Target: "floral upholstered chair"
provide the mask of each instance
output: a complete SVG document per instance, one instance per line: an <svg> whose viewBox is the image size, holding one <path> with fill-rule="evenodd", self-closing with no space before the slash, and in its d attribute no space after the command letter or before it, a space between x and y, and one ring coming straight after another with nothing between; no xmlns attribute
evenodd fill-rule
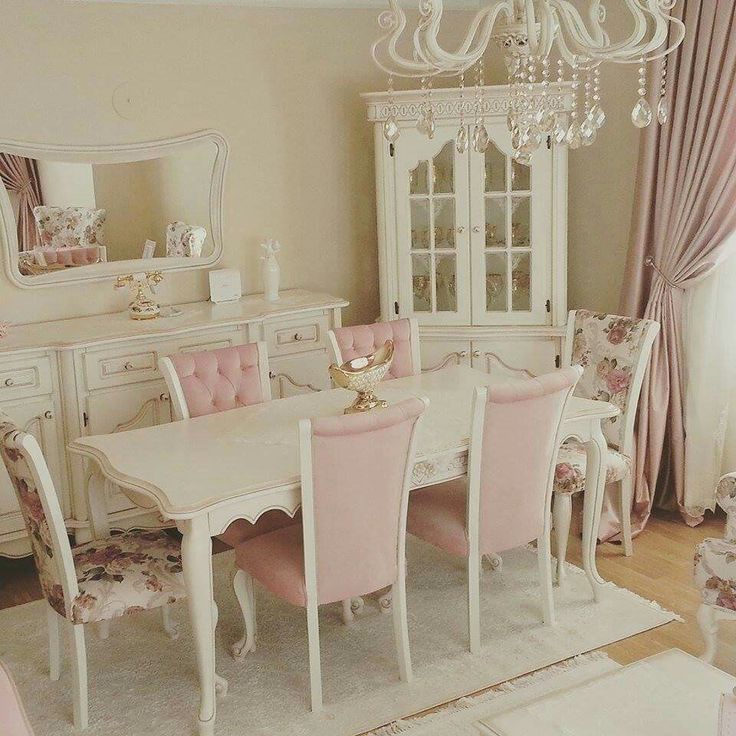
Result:
<svg viewBox="0 0 736 736"><path fill-rule="evenodd" d="M204 242L206 238L207 232L205 228L200 226L193 226L180 221L169 223L166 229L166 253L167 257L201 257Z"/></svg>
<svg viewBox="0 0 736 736"><path fill-rule="evenodd" d="M702 601L698 614L698 620L707 646L701 658L708 662L712 662L716 654L718 621L726 619L736 620L736 472L725 475L719 482L716 493L717 503L728 515L723 539L707 538L696 547L694 562L694 574L696 586L701 590Z"/></svg>
<svg viewBox="0 0 736 736"><path fill-rule="evenodd" d="M33 212L39 233L41 248L46 249L72 248L104 246L104 225L106 217L106 210L84 207L59 207L42 205L34 208Z"/></svg>
<svg viewBox="0 0 736 736"><path fill-rule="evenodd" d="M633 488L634 425L639 396L654 341L660 329L659 323L649 320L578 310L569 312L564 365L582 365L585 371L575 390L575 396L609 402L620 408L621 414L604 421L602 429L608 443L606 482L621 484L621 511L624 552L629 557L633 552L630 518ZM579 442L570 440L561 445L555 476L554 524L556 532L556 554L558 562L558 582L564 575L564 564L572 510L572 495L585 490L586 450Z"/></svg>
<svg viewBox="0 0 736 736"><path fill-rule="evenodd" d="M168 605L185 597L179 543L162 531L133 531L93 541L71 548L57 495L39 444L33 436L24 432L6 415L0 413L0 454L14 488L28 533L43 595L49 604L47 610L50 646L50 673L53 680L59 680L61 660L60 624L64 622L70 629L73 651L72 662L74 674L74 723L79 730L86 728L88 721L87 669L84 624L102 622L148 609L161 608L164 613L164 627L174 636L175 632L168 622Z"/></svg>

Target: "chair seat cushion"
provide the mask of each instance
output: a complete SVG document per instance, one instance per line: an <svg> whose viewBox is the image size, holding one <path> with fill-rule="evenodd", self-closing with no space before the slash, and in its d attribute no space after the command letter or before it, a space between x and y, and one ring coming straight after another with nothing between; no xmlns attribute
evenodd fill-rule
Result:
<svg viewBox="0 0 736 736"><path fill-rule="evenodd" d="M736 610L736 544L720 539L709 538L700 543L696 548L694 562L694 574L696 586L700 589L703 602L731 610Z"/></svg>
<svg viewBox="0 0 736 736"><path fill-rule="evenodd" d="M306 607L306 588L304 566L303 532L301 524L295 524L254 538L240 544L235 548L236 565L257 580L270 592L294 605Z"/></svg>
<svg viewBox="0 0 736 736"><path fill-rule="evenodd" d="M465 477L432 486L422 490L412 492L410 496L407 523L407 531L429 543L452 554L467 557L469 548L466 526L467 506L467 483Z"/></svg>
<svg viewBox="0 0 736 736"><path fill-rule="evenodd" d="M561 446L558 455L558 462L555 470L554 489L556 493L576 493L585 490L586 465L587 459L585 446L581 443L570 439ZM606 456L606 483L611 483L619 481L631 474L632 465L631 458L610 447Z"/></svg>
<svg viewBox="0 0 736 736"><path fill-rule="evenodd" d="M80 593L72 603L71 615L74 624L107 620L134 612L155 608L174 602L185 597L180 546L179 542L162 531L131 531L101 540L94 540L72 549Z"/></svg>

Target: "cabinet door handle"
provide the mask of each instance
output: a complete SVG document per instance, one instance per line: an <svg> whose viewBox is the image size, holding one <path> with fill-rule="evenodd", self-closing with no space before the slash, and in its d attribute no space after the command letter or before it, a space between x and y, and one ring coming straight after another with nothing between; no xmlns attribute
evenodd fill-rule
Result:
<svg viewBox="0 0 736 736"><path fill-rule="evenodd" d="M125 371L129 371L134 369L134 365L130 362L126 362L123 367Z"/></svg>
<svg viewBox="0 0 736 736"><path fill-rule="evenodd" d="M472 229L474 233L480 233L481 231L481 226L478 225L474 225Z"/></svg>
<svg viewBox="0 0 736 736"><path fill-rule="evenodd" d="M159 399L162 402L168 402L170 398L168 394L165 392L160 394Z"/></svg>
<svg viewBox="0 0 736 736"><path fill-rule="evenodd" d="M481 351L476 349L476 350L473 351L472 355L474 358L478 358L481 357Z"/></svg>
<svg viewBox="0 0 736 736"><path fill-rule="evenodd" d="M296 332L294 336L294 340L298 342L301 341L302 341L303 337L300 333Z"/></svg>
<svg viewBox="0 0 736 736"><path fill-rule="evenodd" d="M461 359L467 358L468 356L468 352L467 350L463 350L459 352L458 355Z"/></svg>
<svg viewBox="0 0 736 736"><path fill-rule="evenodd" d="M14 380L11 378L7 378L4 383L6 387L10 387L14 385Z"/></svg>
<svg viewBox="0 0 736 736"><path fill-rule="evenodd" d="M54 417L53 411L49 410L48 410L44 412L44 418L48 420L53 419Z"/></svg>
<svg viewBox="0 0 736 736"><path fill-rule="evenodd" d="M457 227L457 232L460 234L464 233L465 229L465 227L464 226L461 226Z"/></svg>

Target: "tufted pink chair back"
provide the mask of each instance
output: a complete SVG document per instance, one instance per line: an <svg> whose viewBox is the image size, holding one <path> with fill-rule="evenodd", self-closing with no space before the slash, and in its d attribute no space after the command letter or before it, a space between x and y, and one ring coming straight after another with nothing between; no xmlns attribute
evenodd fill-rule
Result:
<svg viewBox="0 0 736 736"><path fill-rule="evenodd" d="M0 717L3 723L2 732L3 736L34 736L15 685L4 665L0 662Z"/></svg>
<svg viewBox="0 0 736 736"><path fill-rule="evenodd" d="M394 356L387 378L397 378L420 374L419 355L418 344L414 345L418 339L416 324L410 318L393 321L339 328L332 331L335 353L335 360L338 365L358 357L364 357L373 353L389 339L394 342Z"/></svg>
<svg viewBox="0 0 736 736"><path fill-rule="evenodd" d="M470 483L470 510L476 493L479 512L479 537L481 553L502 552L528 543L540 537L544 529L545 515L550 513L552 483L558 445L558 435L566 403L583 371L578 365L535 378L498 384L476 394L473 426L471 432ZM473 456L479 450L480 458Z"/></svg>
<svg viewBox="0 0 736 736"><path fill-rule="evenodd" d="M190 418L241 407L270 400L270 385L268 381L267 359L265 345L260 342L206 351L176 354L169 357L177 376Z"/></svg>
<svg viewBox="0 0 736 736"><path fill-rule="evenodd" d="M426 405L424 400L413 398L381 410L342 416L304 420L301 424L303 514L306 540L309 525L313 524L315 543L318 604L336 602L377 590L394 583L397 578L399 555L403 557L410 473L413 466L415 429ZM306 458L311 448L311 464Z"/></svg>

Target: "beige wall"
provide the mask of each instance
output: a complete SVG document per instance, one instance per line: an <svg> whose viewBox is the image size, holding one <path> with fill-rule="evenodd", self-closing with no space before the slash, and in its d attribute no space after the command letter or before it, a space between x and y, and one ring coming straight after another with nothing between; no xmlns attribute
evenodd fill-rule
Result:
<svg viewBox="0 0 736 736"><path fill-rule="evenodd" d="M3 51L3 73L0 77L0 137L68 143L110 143L169 137L207 128L219 129L230 142L231 158L225 194L225 257L220 265L241 268L245 291L259 291L259 241L276 236L283 244L281 263L283 285L328 290L352 301L345 321L371 320L377 312L377 268L372 137L358 93L386 85L369 60L369 48L377 29L373 10L268 10L227 7L105 5L64 3L57 0L3 0L0 10L0 41ZM636 135L628 122L613 118L614 106L608 103L609 121L596 148L572 155L570 198L570 304L606 309L616 307L629 217ZM11 286L2 274L0 285L0 318L18 322L119 310L126 300L108 284L25 290ZM160 290L164 301L185 302L208 297L206 272L169 275ZM624 118L633 102L635 69L606 81L608 102L626 80Z"/></svg>

